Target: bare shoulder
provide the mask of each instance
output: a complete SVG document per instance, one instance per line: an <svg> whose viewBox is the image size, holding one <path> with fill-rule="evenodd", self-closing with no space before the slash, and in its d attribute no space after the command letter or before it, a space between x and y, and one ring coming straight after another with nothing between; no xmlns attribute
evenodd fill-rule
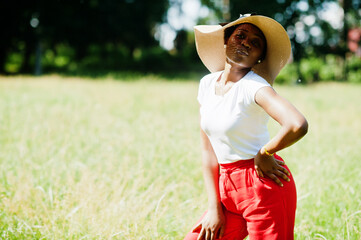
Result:
<svg viewBox="0 0 361 240"><path fill-rule="evenodd" d="M276 100L276 98L283 98L270 86L266 86L262 87L256 92L255 97L255 101L257 104L262 106L263 104L268 102L271 100Z"/></svg>

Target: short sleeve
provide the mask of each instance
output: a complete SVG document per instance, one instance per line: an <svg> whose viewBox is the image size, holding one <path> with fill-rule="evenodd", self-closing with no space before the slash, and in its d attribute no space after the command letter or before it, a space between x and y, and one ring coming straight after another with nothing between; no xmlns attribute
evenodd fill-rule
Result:
<svg viewBox="0 0 361 240"><path fill-rule="evenodd" d="M254 73L250 75L250 77L246 79L247 83L247 101L250 103L256 103L255 98L257 91L263 87L271 87L271 86L265 79Z"/></svg>
<svg viewBox="0 0 361 240"><path fill-rule="evenodd" d="M220 75L223 71L218 71L220 72L211 73L204 76L200 81L198 92L197 101L202 105L206 100L206 99L210 97L211 89L214 83L218 79Z"/></svg>
<svg viewBox="0 0 361 240"><path fill-rule="evenodd" d="M200 105L202 105L205 93L205 87L206 77L203 77L200 81L199 87L198 90L198 94L197 99Z"/></svg>

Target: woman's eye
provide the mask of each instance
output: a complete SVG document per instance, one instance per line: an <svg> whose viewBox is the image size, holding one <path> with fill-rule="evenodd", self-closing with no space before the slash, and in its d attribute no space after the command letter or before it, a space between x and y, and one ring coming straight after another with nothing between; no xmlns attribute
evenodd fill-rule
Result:
<svg viewBox="0 0 361 240"><path fill-rule="evenodd" d="M261 46L260 45L260 42L256 40L252 42L253 45L257 47Z"/></svg>

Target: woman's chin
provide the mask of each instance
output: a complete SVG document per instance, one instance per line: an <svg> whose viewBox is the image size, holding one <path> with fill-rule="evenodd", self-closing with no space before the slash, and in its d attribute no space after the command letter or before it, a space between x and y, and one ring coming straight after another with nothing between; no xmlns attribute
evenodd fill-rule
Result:
<svg viewBox="0 0 361 240"><path fill-rule="evenodd" d="M227 57L227 63L231 65L235 65L243 68L251 68L254 66L250 64L245 62L244 59L234 58Z"/></svg>

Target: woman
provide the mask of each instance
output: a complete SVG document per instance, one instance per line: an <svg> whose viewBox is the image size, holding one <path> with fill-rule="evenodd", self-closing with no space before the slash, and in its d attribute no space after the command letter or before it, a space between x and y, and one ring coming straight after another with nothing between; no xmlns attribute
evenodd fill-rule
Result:
<svg viewBox="0 0 361 240"><path fill-rule="evenodd" d="M293 232L297 197L295 184L288 168L282 159L275 153L293 144L307 133L308 123L301 113L287 101L278 95L272 87L274 79L287 62L291 54L291 45L286 32L282 26L273 19L262 16L240 16L242 17L223 26L195 26L195 32L197 51L202 61L211 73L202 78L199 89L198 100L200 104L203 175L208 196L208 210L185 239L223 239L243 239L248 235L250 240L261 239L281 239L288 240L293 239ZM269 115L281 125L279 132L270 140L267 127Z"/></svg>

